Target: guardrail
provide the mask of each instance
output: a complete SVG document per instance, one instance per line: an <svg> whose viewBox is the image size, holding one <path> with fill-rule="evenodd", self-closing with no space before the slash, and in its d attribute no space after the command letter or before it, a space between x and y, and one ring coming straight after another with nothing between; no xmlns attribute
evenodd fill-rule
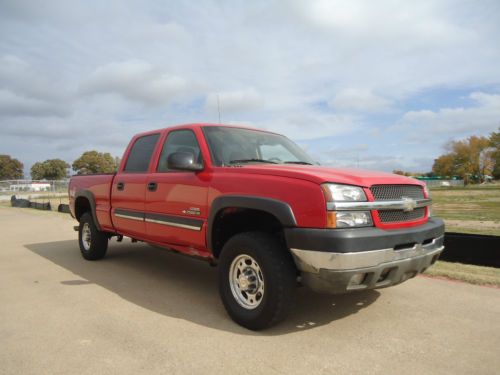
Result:
<svg viewBox="0 0 500 375"><path fill-rule="evenodd" d="M441 260L453 262L500 268L500 236L469 234L448 232L445 235L445 248L440 257Z"/></svg>

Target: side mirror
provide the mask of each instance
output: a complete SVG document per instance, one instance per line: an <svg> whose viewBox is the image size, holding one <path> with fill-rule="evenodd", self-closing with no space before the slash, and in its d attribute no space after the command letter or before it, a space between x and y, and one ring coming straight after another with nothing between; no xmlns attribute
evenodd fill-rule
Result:
<svg viewBox="0 0 500 375"><path fill-rule="evenodd" d="M202 164L195 163L193 154L189 152L174 152L168 156L167 163L168 169L177 170L200 171L204 169Z"/></svg>

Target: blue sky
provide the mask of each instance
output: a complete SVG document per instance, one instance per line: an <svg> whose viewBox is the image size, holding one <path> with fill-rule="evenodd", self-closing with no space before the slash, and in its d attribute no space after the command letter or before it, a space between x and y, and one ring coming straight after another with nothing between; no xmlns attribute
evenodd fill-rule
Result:
<svg viewBox="0 0 500 375"><path fill-rule="evenodd" d="M10 154L23 162L28 170L34 162L51 158L61 158L71 163L85 150L96 149L120 156L130 137L137 132L181 123L218 121L217 95L220 99L223 122L273 130L287 135L302 145L322 164L385 170L429 171L434 159L442 153L447 142L473 135L487 135L500 127L500 1L420 1L416 2L315 0L307 1L90 1L81 2L5 0L0 3L0 154Z"/></svg>

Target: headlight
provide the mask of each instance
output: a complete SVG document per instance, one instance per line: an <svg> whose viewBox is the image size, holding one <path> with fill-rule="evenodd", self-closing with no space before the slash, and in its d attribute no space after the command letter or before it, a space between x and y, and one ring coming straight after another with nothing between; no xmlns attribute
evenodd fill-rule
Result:
<svg viewBox="0 0 500 375"><path fill-rule="evenodd" d="M348 185L343 185L331 184L327 183L322 185L323 191L324 191L327 202L344 201L367 201L366 196L362 188L360 187Z"/></svg>
<svg viewBox="0 0 500 375"><path fill-rule="evenodd" d="M424 192L427 199L430 199L431 197L430 191L429 187L425 184L423 188L424 188ZM427 207L428 217L431 217L432 215L432 206L430 205L428 206Z"/></svg>
<svg viewBox="0 0 500 375"><path fill-rule="evenodd" d="M339 228L360 227L373 226L373 223L370 211L334 211L335 202L346 202L367 201L366 195L361 187L348 185L342 185L326 183L326 184L321 185L327 204L327 227L332 228Z"/></svg>
<svg viewBox="0 0 500 375"><path fill-rule="evenodd" d="M431 194L430 196L430 190L426 184L424 186L424 192L427 198L430 198Z"/></svg>
<svg viewBox="0 0 500 375"><path fill-rule="evenodd" d="M340 211L336 213L336 227L339 228L356 227L373 226L371 215L369 211Z"/></svg>

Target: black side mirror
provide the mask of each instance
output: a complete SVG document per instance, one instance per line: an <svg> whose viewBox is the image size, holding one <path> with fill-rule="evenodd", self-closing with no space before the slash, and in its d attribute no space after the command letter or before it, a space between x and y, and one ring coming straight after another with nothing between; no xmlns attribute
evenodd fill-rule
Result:
<svg viewBox="0 0 500 375"><path fill-rule="evenodd" d="M200 171L204 169L202 164L195 163L193 154L189 152L174 152L168 156L167 163L168 169L177 170Z"/></svg>

